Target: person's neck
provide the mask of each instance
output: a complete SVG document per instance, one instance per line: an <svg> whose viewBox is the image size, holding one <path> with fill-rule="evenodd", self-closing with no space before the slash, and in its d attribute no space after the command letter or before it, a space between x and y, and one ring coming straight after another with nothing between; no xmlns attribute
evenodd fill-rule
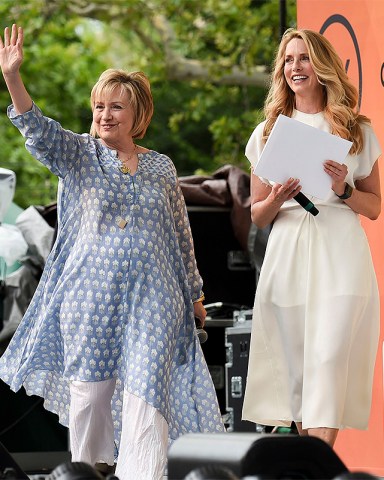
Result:
<svg viewBox="0 0 384 480"><path fill-rule="evenodd" d="M323 106L321 102L300 98L300 99L296 98L295 107L295 109L303 113L311 114L315 114L320 112L323 111Z"/></svg>
<svg viewBox="0 0 384 480"><path fill-rule="evenodd" d="M133 139L129 141L119 142L108 142L108 143L102 140L102 141L107 148L117 151L120 155L129 154L130 154L136 150L137 148L133 140Z"/></svg>

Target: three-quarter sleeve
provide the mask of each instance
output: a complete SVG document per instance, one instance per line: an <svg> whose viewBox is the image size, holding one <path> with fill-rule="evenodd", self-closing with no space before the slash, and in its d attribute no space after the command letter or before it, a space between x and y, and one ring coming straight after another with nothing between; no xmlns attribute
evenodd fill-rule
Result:
<svg viewBox="0 0 384 480"><path fill-rule="evenodd" d="M190 290L191 296L193 302L204 299L204 295L202 290L203 282L198 270L195 254L192 234L186 206L184 198L178 179L176 178L171 200L176 231L176 233L180 248Z"/></svg>
<svg viewBox="0 0 384 480"><path fill-rule="evenodd" d="M64 177L73 166L76 161L80 161L82 153L85 149L88 143L88 135L81 135L64 129L58 122L43 115L40 109L33 103L32 109L22 114L17 114L12 104L8 108L8 116L13 124L20 132L26 140L25 143L26 148L36 159L42 163L57 176Z"/></svg>

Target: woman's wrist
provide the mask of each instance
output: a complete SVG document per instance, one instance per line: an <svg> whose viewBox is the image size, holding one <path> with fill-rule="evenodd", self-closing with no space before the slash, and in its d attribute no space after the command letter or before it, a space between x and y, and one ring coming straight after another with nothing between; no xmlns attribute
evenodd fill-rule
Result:
<svg viewBox="0 0 384 480"><path fill-rule="evenodd" d="M351 196L353 192L353 187L347 183L345 182L344 181L343 189L341 192L339 188L338 191L336 191L334 190L335 193L340 199L345 200L351 197Z"/></svg>
<svg viewBox="0 0 384 480"><path fill-rule="evenodd" d="M203 293L199 298L193 301L193 303L203 302L205 299L205 297Z"/></svg>
<svg viewBox="0 0 384 480"><path fill-rule="evenodd" d="M333 185L333 188L332 188L334 192L337 196L341 195L345 192L344 191L346 183L344 180L343 182L339 182L337 185Z"/></svg>

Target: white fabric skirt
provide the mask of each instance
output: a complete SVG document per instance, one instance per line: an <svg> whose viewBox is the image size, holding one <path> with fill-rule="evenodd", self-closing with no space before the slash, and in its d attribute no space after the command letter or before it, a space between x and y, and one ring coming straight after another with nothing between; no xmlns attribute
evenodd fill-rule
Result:
<svg viewBox="0 0 384 480"><path fill-rule="evenodd" d="M370 411L373 376L379 335L379 298L376 278L367 239L358 216L350 208L322 205L319 214L315 217L307 213L300 207L281 210L271 232L257 288L254 309L247 383L243 411L243 419L266 425L286 425L293 421L303 422L303 428L329 427L336 428L349 427L363 429L367 428Z"/></svg>

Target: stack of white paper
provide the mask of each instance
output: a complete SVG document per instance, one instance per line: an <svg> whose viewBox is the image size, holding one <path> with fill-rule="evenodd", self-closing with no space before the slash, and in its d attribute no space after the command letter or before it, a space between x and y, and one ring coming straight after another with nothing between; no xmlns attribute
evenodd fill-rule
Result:
<svg viewBox="0 0 384 480"><path fill-rule="evenodd" d="M311 195L324 200L329 194L331 186L331 177L323 171L323 162L330 159L342 164L352 145L351 142L296 120L283 115L279 115L264 147L254 171L256 175L277 183L284 183L291 177L300 179L303 193Z"/></svg>

